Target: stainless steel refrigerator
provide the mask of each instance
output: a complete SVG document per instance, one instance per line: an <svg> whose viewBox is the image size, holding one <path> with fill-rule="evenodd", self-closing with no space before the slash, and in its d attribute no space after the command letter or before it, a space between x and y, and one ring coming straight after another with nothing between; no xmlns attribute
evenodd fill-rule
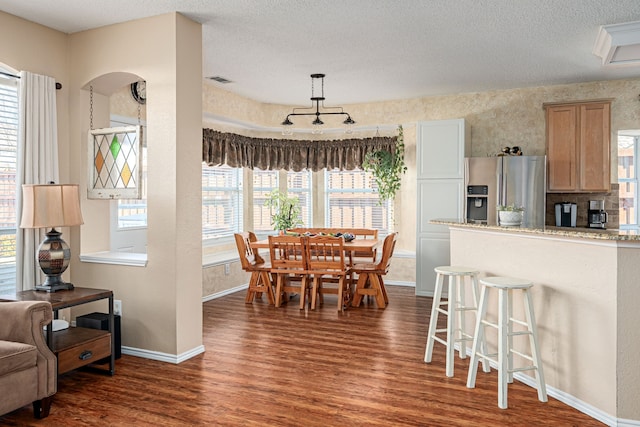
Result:
<svg viewBox="0 0 640 427"><path fill-rule="evenodd" d="M514 205L524 207L523 221L521 227L532 228L543 228L545 224L546 186L546 156L498 156L494 157L471 157L465 158L465 218L469 221L497 225L497 205Z"/></svg>

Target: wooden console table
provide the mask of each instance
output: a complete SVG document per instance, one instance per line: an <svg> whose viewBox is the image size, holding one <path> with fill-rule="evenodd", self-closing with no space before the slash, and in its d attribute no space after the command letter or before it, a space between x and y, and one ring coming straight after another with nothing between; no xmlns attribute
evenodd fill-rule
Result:
<svg viewBox="0 0 640 427"><path fill-rule="evenodd" d="M51 303L54 314L54 319L58 319L58 310L108 298L109 324L109 331L77 327L72 327L63 330L52 332L52 323L46 327L46 337L48 346L56 354L58 361L58 376L70 371L96 362L102 359L109 358L109 370L97 368L95 369L113 376L115 372L115 350L114 329L113 292L109 290L76 287L72 290L62 290L52 293L33 290L22 291L12 295L1 295L0 299L7 301L45 301Z"/></svg>

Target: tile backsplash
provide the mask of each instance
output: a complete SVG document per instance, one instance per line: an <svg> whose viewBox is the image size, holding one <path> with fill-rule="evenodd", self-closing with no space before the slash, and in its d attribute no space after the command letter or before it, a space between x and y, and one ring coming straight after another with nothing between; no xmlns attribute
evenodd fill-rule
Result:
<svg viewBox="0 0 640 427"><path fill-rule="evenodd" d="M576 203L577 207L577 214L576 227L588 227L588 218L589 200L605 200L605 209L608 215L608 220L606 227L610 229L615 229L619 228L619 183L611 183L611 193L546 193L546 213L545 224L555 226L555 203L567 202Z"/></svg>

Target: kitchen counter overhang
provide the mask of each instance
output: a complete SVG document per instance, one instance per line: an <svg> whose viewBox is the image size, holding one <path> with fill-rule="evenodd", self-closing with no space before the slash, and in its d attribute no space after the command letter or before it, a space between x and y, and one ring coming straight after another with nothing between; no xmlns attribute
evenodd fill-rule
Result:
<svg viewBox="0 0 640 427"><path fill-rule="evenodd" d="M607 229L603 229L572 227L564 227L546 226L542 228L506 227L507 226L490 225L466 221L459 219L433 219L428 222L432 224L438 224L446 226L453 226L476 229L497 231L515 233L555 236L583 239L609 240L628 241L636 241L640 244L640 232L633 230Z"/></svg>

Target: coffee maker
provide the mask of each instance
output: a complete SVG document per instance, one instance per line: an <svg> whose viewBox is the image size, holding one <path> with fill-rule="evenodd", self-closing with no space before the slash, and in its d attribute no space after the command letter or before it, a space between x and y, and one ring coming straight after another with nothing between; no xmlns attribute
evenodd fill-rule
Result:
<svg viewBox="0 0 640 427"><path fill-rule="evenodd" d="M588 228L596 228L605 229L605 226L608 219L608 215L604 208L604 200L589 200L588 221Z"/></svg>

